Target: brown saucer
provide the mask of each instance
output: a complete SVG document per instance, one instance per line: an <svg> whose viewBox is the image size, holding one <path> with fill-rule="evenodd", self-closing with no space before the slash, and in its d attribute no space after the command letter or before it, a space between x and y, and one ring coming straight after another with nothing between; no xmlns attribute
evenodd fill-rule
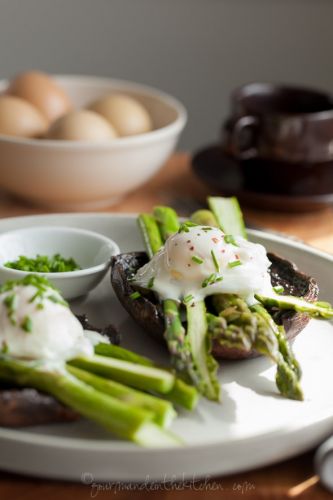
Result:
<svg viewBox="0 0 333 500"><path fill-rule="evenodd" d="M235 195L242 204L258 208L272 210L287 212L305 212L323 209L333 204L333 193L301 196L282 195L258 192L245 189L244 184L243 175L238 161L230 156L226 155L221 146L217 144L213 144L195 153L192 158L192 168L195 174L212 189L216 193L222 194L228 196Z"/></svg>

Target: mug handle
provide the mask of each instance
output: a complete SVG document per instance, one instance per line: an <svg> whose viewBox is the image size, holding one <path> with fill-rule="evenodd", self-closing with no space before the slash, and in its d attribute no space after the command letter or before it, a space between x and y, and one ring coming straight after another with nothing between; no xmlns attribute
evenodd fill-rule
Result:
<svg viewBox="0 0 333 500"><path fill-rule="evenodd" d="M258 117L250 115L245 116L241 117L234 123L233 128L231 134L231 143L233 154L241 159L248 159L256 157L258 155L257 142L257 137L260 123ZM242 148L241 140L241 136L246 129L248 129L250 133L250 137L249 144Z"/></svg>

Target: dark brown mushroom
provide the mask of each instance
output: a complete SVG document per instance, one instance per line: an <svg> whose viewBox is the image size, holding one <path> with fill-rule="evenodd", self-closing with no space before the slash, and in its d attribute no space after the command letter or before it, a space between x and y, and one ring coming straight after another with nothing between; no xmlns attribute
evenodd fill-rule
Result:
<svg viewBox="0 0 333 500"><path fill-rule="evenodd" d="M129 297L135 290L131 282L131 277L149 260L145 252L133 252L116 255L112 261L111 280L115 293L126 310L140 326L157 339L163 341L164 325L162 308L153 292L142 293L138 299L133 300ZM309 302L317 299L319 291L316 281L298 270L295 264L272 253L268 253L268 257L271 262L270 273L273 286L283 285L284 293L302 297ZM310 319L307 314L287 311L282 312L271 310L275 320L280 324L284 325L289 342L306 326ZM213 353L216 358L225 359L243 359L256 356L256 352L222 347L216 342L213 347Z"/></svg>
<svg viewBox="0 0 333 500"><path fill-rule="evenodd" d="M8 427L17 427L39 425L50 423L65 422L69 422L77 420L80 416L75 412L69 408L63 405L51 396L30 388L18 389L9 388L0 390L0 425Z"/></svg>

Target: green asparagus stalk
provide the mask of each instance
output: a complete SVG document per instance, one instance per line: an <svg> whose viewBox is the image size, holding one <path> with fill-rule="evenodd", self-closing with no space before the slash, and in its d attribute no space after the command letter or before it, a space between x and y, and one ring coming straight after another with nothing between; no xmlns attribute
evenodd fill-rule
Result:
<svg viewBox="0 0 333 500"><path fill-rule="evenodd" d="M152 258L155 253L162 247L163 243L160 234L159 228L153 216L149 214L142 213L138 217L138 222L145 244L149 258Z"/></svg>
<svg viewBox="0 0 333 500"><path fill-rule="evenodd" d="M220 323L220 332L218 329L219 324L217 319L209 317L208 322L214 333L215 337L221 344L230 347L252 349L268 357L277 364L277 369L276 382L280 393L286 397L293 399L303 399L303 395L299 382L301 375L299 365L292 352L284 333L283 328L276 325L268 312L261 305L256 305L249 307L240 297L229 294L218 295L213 297L213 304L219 312L220 318L224 321Z"/></svg>
<svg viewBox="0 0 333 500"><path fill-rule="evenodd" d="M198 392L194 386L187 383L180 378L176 377L174 386L169 393L163 395L166 399L173 403L183 407L188 410L192 410L197 406L199 396Z"/></svg>
<svg viewBox="0 0 333 500"><path fill-rule="evenodd" d="M204 226L217 227L218 227L218 223L216 218L212 212L210 210L206 209L200 209L193 213L190 218L193 223Z"/></svg>
<svg viewBox="0 0 333 500"><path fill-rule="evenodd" d="M219 316L216 316L208 312L206 316L207 317L208 329L210 333L212 338L217 341L220 345L229 348L234 348L239 349L245 351L250 351L252 348L252 342L244 327L233 324L228 324L225 319Z"/></svg>
<svg viewBox="0 0 333 500"><path fill-rule="evenodd" d="M135 363L146 366L156 366L154 362L148 358L138 354L134 352L120 346L109 343L98 343L94 349L96 354L100 355L114 358Z"/></svg>
<svg viewBox="0 0 333 500"><path fill-rule="evenodd" d="M60 401L72 408L84 416L100 424L117 436L122 438L131 440L143 446L152 447L176 446L180 444L179 438L166 431L152 421L154 415L152 412L131 406L111 396L104 394L73 376L65 370L51 370L36 362L27 362L16 360L7 356L0 356L0 379L21 386L29 386L48 393L54 396Z"/></svg>
<svg viewBox="0 0 333 500"><path fill-rule="evenodd" d="M175 377L171 372L150 366L146 366L114 358L96 355L88 357L80 357L70 360L69 364L108 378L111 378L118 382L146 391L155 391L162 394L167 393L173 388L175 381Z"/></svg>
<svg viewBox="0 0 333 500"><path fill-rule="evenodd" d="M153 212L153 216L154 216L159 228L161 236L163 242L165 242L169 236L171 236L178 231L180 226L176 212L172 208L163 206L155 206Z"/></svg>
<svg viewBox="0 0 333 500"><path fill-rule="evenodd" d="M152 412L154 416L153 420L163 427L168 427L176 415L176 413L171 403L162 399L153 396L136 390L112 380L104 378L73 366L68 365L67 369L72 375L91 386L99 391L114 397L135 408L140 408Z"/></svg>
<svg viewBox="0 0 333 500"><path fill-rule="evenodd" d="M312 303L308 302L301 298L296 296L276 295L265 296L261 294L256 294L255 297L258 301L266 307L276 307L280 309L293 310L297 312L309 314L308 315L313 318L324 319L333 319L333 309L330 303L319 301Z"/></svg>
<svg viewBox="0 0 333 500"><path fill-rule="evenodd" d="M218 225L222 230L225 234L231 234L235 236L242 236L243 238L247 238L247 235L243 218L242 212L239 205L237 198L235 197L226 198L222 197L208 197L208 203L209 207L213 213L218 223Z"/></svg>
<svg viewBox="0 0 333 500"><path fill-rule="evenodd" d="M218 364L211 354L212 347L210 338L208 334L208 328L206 318L206 309L204 301L199 300L186 305L187 315L187 334L185 340L187 350L191 352L195 372L192 375L192 379L201 394L205 395L209 400L219 401L220 397L220 385L217 378L217 374Z"/></svg>
<svg viewBox="0 0 333 500"><path fill-rule="evenodd" d="M170 344L171 351L177 344L180 348L179 339L184 338L186 332L183 327L180 318L179 304L172 300L164 302L163 306L165 315L166 326L165 337L168 345ZM159 250L163 243L158 225L153 216L143 214L139 214L139 225L145 241L147 251L150 258ZM180 379L176 378L175 383L170 392L165 395L169 400L181 405L188 409L193 409L197 403L198 397L197 391ZM178 220L170 224L173 229L179 225ZM169 223L171 213L177 220L177 215L169 211ZM181 360L181 369L183 370L183 363ZM159 212L161 211L161 207L159 207ZM156 234L158 232L158 238Z"/></svg>
<svg viewBox="0 0 333 500"><path fill-rule="evenodd" d="M303 393L299 383L301 376L301 371L300 366L294 355L286 337L285 332L283 327L276 324L266 309L260 305L254 305L250 309L261 318L274 336L277 343L277 348L273 349L273 348L266 349L263 343L254 346L258 351L265 355L268 355L277 365L276 384L279 389L281 394L291 399L303 400ZM264 325L264 336L267 345L267 339L270 337L267 334L267 329Z"/></svg>
<svg viewBox="0 0 333 500"><path fill-rule="evenodd" d="M198 389L200 393L204 395L209 399L218 400L220 387L216 375L218 366L211 354L211 344L208 339L207 325L205 313L206 313L204 301L199 301L186 305L187 325L187 333L182 324L180 316L180 304L173 300L167 299L164 303L164 311L166 328L165 336L172 359L174 365L177 370L186 374ZM157 217L162 239L165 240L169 236L175 233L180 226L176 212L168 207L156 207L154 210L155 217Z"/></svg>
<svg viewBox="0 0 333 500"><path fill-rule="evenodd" d="M176 376L174 385L169 393L163 394L164 398L173 403L182 406L191 411L196 405L198 401L198 393L194 386L188 384L180 378ZM150 359L119 346L102 343L95 346L95 353L100 355L113 357L119 359L147 366L154 366L158 368L161 368Z"/></svg>
<svg viewBox="0 0 333 500"><path fill-rule="evenodd" d="M180 317L179 304L177 301L171 299L167 299L163 301L163 306L165 325L165 331L164 335L168 346L169 351L172 357L171 359L174 367L178 372L190 371L192 374L193 368L193 362L191 356L191 354L185 341L186 335L186 331L183 325Z"/></svg>

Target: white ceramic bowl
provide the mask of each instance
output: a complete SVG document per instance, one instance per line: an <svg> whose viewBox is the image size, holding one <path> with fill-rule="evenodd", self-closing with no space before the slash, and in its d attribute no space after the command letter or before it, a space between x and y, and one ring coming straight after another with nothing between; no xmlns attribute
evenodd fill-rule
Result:
<svg viewBox="0 0 333 500"><path fill-rule="evenodd" d="M186 110L181 103L168 95L146 86L124 81L104 78L79 76L57 76L56 79L69 95L75 106L82 107L99 97L106 95L112 91L118 91L134 97L146 107L152 118L154 130L147 133L100 143L89 143L81 141L66 141L27 139L5 136L0 136L0 186L14 194L36 203L64 210L81 210L98 208L115 203L127 193L144 183L158 171L173 151L187 120ZM7 88L8 82L4 80L0 82L0 92Z"/></svg>
<svg viewBox="0 0 333 500"><path fill-rule="evenodd" d="M7 232L0 235L0 283L2 284L8 280L18 280L31 273L24 271L9 268L4 266L5 262L17 260L20 255L35 258L37 254L51 257L57 253L66 258L73 257L82 269L76 271L53 273L36 273L47 277L61 292L65 299L72 299L86 294L90 291L102 280L110 266L111 257L119 252L119 247L114 241L100 234L87 230L64 227L39 226Z"/></svg>

